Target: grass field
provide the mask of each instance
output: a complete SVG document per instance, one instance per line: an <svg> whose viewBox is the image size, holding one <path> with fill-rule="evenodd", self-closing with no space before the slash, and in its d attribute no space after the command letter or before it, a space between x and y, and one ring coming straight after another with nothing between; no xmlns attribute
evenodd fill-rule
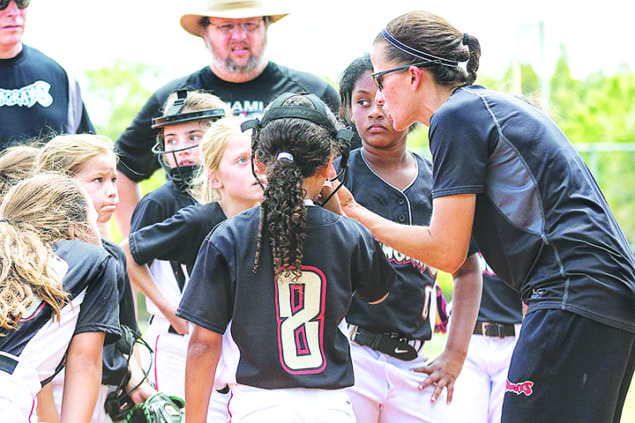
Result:
<svg viewBox="0 0 635 423"><path fill-rule="evenodd" d="M625 404L621 421L623 423L635 423L635 382L632 382ZM435 334L434 339L425 344L423 350L426 355L431 359L439 354L443 348L446 336L442 334Z"/></svg>

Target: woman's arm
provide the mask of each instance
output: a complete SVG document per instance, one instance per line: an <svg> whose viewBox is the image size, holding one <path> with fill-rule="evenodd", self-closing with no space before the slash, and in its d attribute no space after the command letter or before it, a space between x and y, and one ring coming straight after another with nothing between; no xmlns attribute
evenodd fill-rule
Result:
<svg viewBox="0 0 635 423"><path fill-rule="evenodd" d="M450 403L452 399L455 381L461 371L467 352L478 314L482 290L482 269L476 253L467 258L458 271L453 275L454 281L452 316L448 333L447 343L443 352L429 365L413 370L425 373L430 376L419 385L421 390L434 383L436 389L431 398L434 403L445 387L447 391L447 402Z"/></svg>
<svg viewBox="0 0 635 423"><path fill-rule="evenodd" d="M94 410L101 383L102 365L102 354L105 335L103 332L87 332L77 334L72 338L66 358L64 390L61 411L61 423L68 423L79 422L86 423L90 421Z"/></svg>
<svg viewBox="0 0 635 423"><path fill-rule="evenodd" d="M120 245L126 255L128 274L131 283L133 287L139 290L155 304L179 334L187 334L189 330L189 325L187 321L176 316L177 305L168 299L158 287L147 265L141 265L136 263L131 253L128 238L125 238Z"/></svg>
<svg viewBox="0 0 635 423"><path fill-rule="evenodd" d="M435 198L433 202L433 210L430 226L420 226L404 225L393 222L374 213L355 202L350 192L343 186L338 192L338 196L341 208L346 215L355 219L371 231L376 238L406 255L417 259L437 269L450 273L456 273L465 260L469 245L474 214L476 196L472 194L457 195Z"/></svg>
<svg viewBox="0 0 635 423"><path fill-rule="evenodd" d="M207 412L214 383L216 368L220 358L222 342L222 335L220 334L195 325L189 340L186 365L185 386L185 398L186 404L185 411L186 421L189 423L194 423L198 422L202 423L207 421Z"/></svg>

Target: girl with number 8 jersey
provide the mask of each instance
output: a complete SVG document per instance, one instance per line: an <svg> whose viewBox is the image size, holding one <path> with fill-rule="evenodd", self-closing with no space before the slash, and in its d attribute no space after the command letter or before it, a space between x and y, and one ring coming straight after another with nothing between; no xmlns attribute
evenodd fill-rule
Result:
<svg viewBox="0 0 635 423"><path fill-rule="evenodd" d="M315 95L283 94L266 109L261 121L253 120L243 126L253 128L252 141L256 164L268 178L262 205L227 220L208 237L202 246L177 314L195 324L189 344L186 370L186 418L188 422L204 421L208 398L214 382L229 383L233 394L228 407L234 421L312 421L353 422L354 418L345 388L353 385L353 372L348 341L338 326L348 310L354 292L366 301L377 302L383 299L394 282L394 271L371 233L352 220L314 205L331 170L331 165L340 136L334 116ZM222 351L226 372L215 372Z"/></svg>

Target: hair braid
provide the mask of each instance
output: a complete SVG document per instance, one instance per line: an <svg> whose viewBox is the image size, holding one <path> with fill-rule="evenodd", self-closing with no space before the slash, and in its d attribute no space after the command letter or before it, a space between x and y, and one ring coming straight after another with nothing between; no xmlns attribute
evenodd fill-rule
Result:
<svg viewBox="0 0 635 423"><path fill-rule="evenodd" d="M259 162L263 164L267 178L267 184L261 205L261 217L253 270L258 271L264 240L268 239L272 249L274 271L277 277L282 274L295 280L300 276L303 259L303 245L306 235L307 210L304 201L306 193L303 186L304 178L314 175L316 171L327 164L331 156L336 150L336 141L329 130L308 120L299 118L285 118L272 121L253 133L253 152ZM299 106L315 108L312 102L303 95L293 95L284 102L282 107ZM290 153L294 160L277 160L280 152ZM336 119L329 110L326 117L336 126Z"/></svg>

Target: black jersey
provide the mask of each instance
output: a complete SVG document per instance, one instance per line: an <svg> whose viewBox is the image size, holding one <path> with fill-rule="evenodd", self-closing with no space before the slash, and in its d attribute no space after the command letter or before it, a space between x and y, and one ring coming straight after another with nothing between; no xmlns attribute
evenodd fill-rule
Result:
<svg viewBox="0 0 635 423"><path fill-rule="evenodd" d="M178 188L172 181L168 181L163 185L149 193L140 200L132 214L130 233L135 232L143 228L165 220L173 215L182 208L192 205L197 204L197 201L187 192ZM184 285L186 278L178 262L172 260L169 264L180 287Z"/></svg>
<svg viewBox="0 0 635 423"><path fill-rule="evenodd" d="M62 66L35 48L24 45L22 51L14 58L0 60L0 150L12 145L34 138L42 139L54 135L66 133L94 133L95 131L84 106L77 81L71 78Z"/></svg>
<svg viewBox="0 0 635 423"><path fill-rule="evenodd" d="M212 232L202 245L190 280L176 314L211 331L223 334L231 321L230 334L240 353L235 374L237 383L268 389L297 387L335 389L353 385L353 375L348 340L337 327L348 310L353 292L366 301L376 301L382 298L394 282L394 271L369 231L353 220L314 206L308 206L304 257L300 283L278 280L274 275L272 254L268 240L264 242L258 272L252 272L260 217L260 207L256 207L227 220Z"/></svg>
<svg viewBox="0 0 635 423"><path fill-rule="evenodd" d="M354 298L346 318L347 322L354 324L378 333L398 333L407 338L414 339L429 340L432 335L435 322L429 319L437 271L416 259L407 256L382 243L382 248L397 274L397 278L388 298L380 304L369 304ZM362 150L358 149L351 152L348 163L349 169L345 185L351 192L358 203L381 216L398 223L412 225L429 225L432 209L432 163L413 153L417 165L417 175L410 185L401 190L390 184L374 172L363 158ZM339 158L335 164L339 169Z"/></svg>
<svg viewBox="0 0 635 423"><path fill-rule="evenodd" d="M508 324L516 324L522 322L523 316L522 303L520 299L519 293L501 280L486 263L484 263L483 278L483 287L478 316L477 320L483 322L494 322ZM481 255L480 259L484 261Z"/></svg>
<svg viewBox="0 0 635 423"><path fill-rule="evenodd" d="M354 298L349 312L346 317L347 322L378 333L397 333L406 338L425 340L431 339L435 326L434 316L430 314L436 304L434 288L437 274L437 270L382 243L383 250L396 272L397 278L388 298L380 304L369 304ZM349 169L345 185L351 192L359 204L385 218L398 223L410 225L429 225L432 212L432 163L411 152L417 164L417 175L413 181L402 190L392 185L375 173L364 159L361 148L351 152L348 163ZM470 245L469 255L476 253L476 246ZM339 169L341 160L337 159L334 165Z"/></svg>
<svg viewBox="0 0 635 423"><path fill-rule="evenodd" d="M457 89L431 118L429 136L434 166L434 197L468 193L477 194L473 234L484 257L499 277L520 292L530 311L541 308L556 308L570 311L605 324L635 333L635 260L628 244L596 182L582 159L567 138L547 116L536 108L514 97L492 92L480 86L470 86Z"/></svg>
<svg viewBox="0 0 635 423"><path fill-rule="evenodd" d="M152 225L130 234L129 239L131 254L137 264L146 264L156 259L174 261L184 264L191 273L201 244L214 227L227 219L219 203L214 202L206 204L199 204L183 208L173 216L163 221Z"/></svg>
<svg viewBox="0 0 635 423"><path fill-rule="evenodd" d="M53 313L51 307L42 301L35 301L29 309L29 315L22 316L17 329L6 333L0 339L0 352L16 359L18 364L12 375L24 383L34 394L39 391L40 385L52 379L55 374L62 369L63 359L73 336L80 333L91 332L102 332L106 334L105 344L109 344L120 338L116 281L117 277L117 263L103 248L78 241L60 241L53 246L55 254L51 259L51 266L63 280L63 287L69 295L69 303L62 308L60 322L52 320Z"/></svg>
<svg viewBox="0 0 635 423"><path fill-rule="evenodd" d="M192 74L175 80L162 87L152 95L130 125L121 135L117 141L117 147L120 154L119 170L134 182L149 178L159 165L151 150L156 140L156 131L151 129L151 119L161 114L161 109L170 93L178 89L201 90L210 91L227 103L234 115L255 116L261 115L268 103L285 92L309 92L319 96L335 113L339 107L339 98L335 89L324 79L311 74L294 70L270 62L264 71L255 79L242 83L234 83L222 80L215 75L208 66Z"/></svg>
<svg viewBox="0 0 635 423"><path fill-rule="evenodd" d="M119 320L122 325L125 325L137 333L138 331L134 301L131 287L127 271L126 259L125 254L120 246L106 239L102 239L102 244L104 248L115 260L117 265L117 282L119 313ZM119 385L128 370L128 362L127 358L123 356L122 352L115 347L115 344L109 344L104 347L102 358L102 385Z"/></svg>
<svg viewBox="0 0 635 423"><path fill-rule="evenodd" d="M198 202L187 192L179 189L172 181L169 181L158 188L145 195L138 203L132 215L130 233L134 232L158 222L160 222L172 216L181 208L196 204Z"/></svg>

